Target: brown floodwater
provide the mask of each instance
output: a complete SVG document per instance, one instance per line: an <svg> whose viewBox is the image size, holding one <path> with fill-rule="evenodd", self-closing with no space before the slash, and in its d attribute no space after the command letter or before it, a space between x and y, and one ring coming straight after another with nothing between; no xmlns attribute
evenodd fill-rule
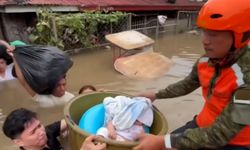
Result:
<svg viewBox="0 0 250 150"><path fill-rule="evenodd" d="M148 90L155 91L165 87L169 84L184 78L190 71L196 59L203 53L200 36L186 33L174 35L170 33L166 33L158 38L154 46L154 51L159 52L172 60L173 64L174 64L168 72L162 76L156 79L146 80L132 79L122 75L114 69L112 59L112 50L107 48L102 48L86 50L72 56L74 63L73 67L70 70L67 75L67 86L68 90L76 95L80 87L87 84L92 84L98 88L105 89L115 90L131 94L136 94ZM37 112L40 118L45 125L63 118L63 106L58 106L51 108L42 108L36 103L32 99L16 80L9 81L0 83L0 126L1 128L6 115L16 108L23 107L30 109ZM168 99L158 100L154 103L166 117L169 123L169 131L170 131L184 124L186 121L191 120L193 115L199 111L202 105L201 95L199 90L198 90L186 96L167 100ZM4 135L1 130L0 135L0 150L17 150L18 148L7 138Z"/></svg>

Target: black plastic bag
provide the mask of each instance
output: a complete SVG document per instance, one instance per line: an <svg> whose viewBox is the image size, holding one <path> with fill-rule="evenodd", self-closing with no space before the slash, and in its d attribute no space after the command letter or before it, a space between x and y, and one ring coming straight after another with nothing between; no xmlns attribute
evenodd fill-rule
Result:
<svg viewBox="0 0 250 150"><path fill-rule="evenodd" d="M59 81L62 77L66 75L67 71L72 67L73 63L70 59L64 52L59 49L55 47L45 46L34 46L28 45L26 46L16 46L15 50L14 51L14 58L20 69L26 81L29 85L36 93L41 94L51 94Z"/></svg>

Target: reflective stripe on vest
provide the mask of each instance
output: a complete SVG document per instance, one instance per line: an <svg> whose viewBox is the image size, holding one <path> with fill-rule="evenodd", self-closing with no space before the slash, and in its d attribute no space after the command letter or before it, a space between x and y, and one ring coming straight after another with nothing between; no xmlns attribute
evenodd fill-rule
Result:
<svg viewBox="0 0 250 150"><path fill-rule="evenodd" d="M204 100L205 98L205 103L203 108L202 110L198 115L196 121L199 127L206 127L211 125L224 109L230 101L233 93L238 87L244 84L243 75L243 74L240 67L236 64L235 64L230 67L222 69L219 74L218 77L214 78L215 71L215 67L212 66L208 64L208 58L204 57L205 58L201 58L197 66L199 79L202 89L202 93ZM230 142L230 144L239 145L245 145L250 146L250 126L247 126L247 127L241 130L242 131L235 136ZM215 85L212 90L211 88L210 90L211 91L211 95L209 95L209 88L212 86L210 85L212 82L212 78L216 79L215 80Z"/></svg>

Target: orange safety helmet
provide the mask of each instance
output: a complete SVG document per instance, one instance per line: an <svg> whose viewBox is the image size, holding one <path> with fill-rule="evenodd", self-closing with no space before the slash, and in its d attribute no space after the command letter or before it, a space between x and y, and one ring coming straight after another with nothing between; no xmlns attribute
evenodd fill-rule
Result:
<svg viewBox="0 0 250 150"><path fill-rule="evenodd" d="M208 0L203 6L200 11L198 17L197 22L197 26L205 29L216 30L226 30L233 31L234 35L234 45L236 48L240 48L247 44L250 40L250 0Z"/></svg>

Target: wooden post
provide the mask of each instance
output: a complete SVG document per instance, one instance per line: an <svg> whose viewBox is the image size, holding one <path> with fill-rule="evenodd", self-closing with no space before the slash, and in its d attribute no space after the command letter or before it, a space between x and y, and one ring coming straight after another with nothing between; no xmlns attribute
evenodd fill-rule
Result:
<svg viewBox="0 0 250 150"><path fill-rule="evenodd" d="M56 26L55 17L53 17L52 19L51 17L52 24L52 28L55 40L58 41L57 27Z"/></svg>
<svg viewBox="0 0 250 150"><path fill-rule="evenodd" d="M132 20L132 16L131 12L128 16L128 20L127 29L130 30L131 30L132 26L131 28Z"/></svg>

